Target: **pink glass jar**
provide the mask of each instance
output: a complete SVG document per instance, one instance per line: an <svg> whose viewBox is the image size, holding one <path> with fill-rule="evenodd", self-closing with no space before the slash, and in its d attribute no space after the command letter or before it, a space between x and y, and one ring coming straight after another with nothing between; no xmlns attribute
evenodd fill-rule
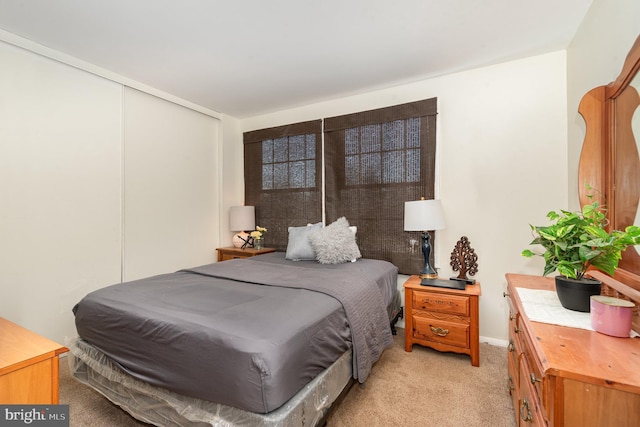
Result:
<svg viewBox="0 0 640 427"><path fill-rule="evenodd" d="M618 337L630 337L633 310L636 305L632 302L617 298L600 295L590 296L591 327L598 332L608 335Z"/></svg>

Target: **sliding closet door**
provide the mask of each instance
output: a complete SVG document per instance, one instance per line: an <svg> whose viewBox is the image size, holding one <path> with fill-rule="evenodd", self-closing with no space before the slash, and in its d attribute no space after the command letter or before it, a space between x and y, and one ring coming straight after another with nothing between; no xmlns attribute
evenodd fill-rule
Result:
<svg viewBox="0 0 640 427"><path fill-rule="evenodd" d="M217 223L218 192L216 187L218 134L218 119L126 87L124 99L124 271L124 280L130 280L212 262L217 241Z"/></svg>
<svg viewBox="0 0 640 427"><path fill-rule="evenodd" d="M0 178L0 315L59 342L75 333L72 307L87 293L120 280L121 251L121 189L120 185L121 145L121 101L122 89L120 85L16 47L0 42Z"/></svg>

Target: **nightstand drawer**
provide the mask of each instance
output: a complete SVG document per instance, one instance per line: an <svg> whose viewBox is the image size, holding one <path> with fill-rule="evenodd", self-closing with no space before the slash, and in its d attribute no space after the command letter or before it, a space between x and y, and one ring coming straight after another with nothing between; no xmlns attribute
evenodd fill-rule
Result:
<svg viewBox="0 0 640 427"><path fill-rule="evenodd" d="M465 317L470 315L469 302L469 298L465 296L451 295L447 294L422 291L415 291L413 294L413 309L424 310L460 315Z"/></svg>
<svg viewBox="0 0 640 427"><path fill-rule="evenodd" d="M240 259L247 258L247 256L245 256L234 254L223 253L219 255L219 261L223 261L235 259Z"/></svg>
<svg viewBox="0 0 640 427"><path fill-rule="evenodd" d="M469 339L469 325L465 323L446 321L420 315L423 313L414 311L414 321L413 336L417 339L431 341L463 348L468 348L470 344Z"/></svg>

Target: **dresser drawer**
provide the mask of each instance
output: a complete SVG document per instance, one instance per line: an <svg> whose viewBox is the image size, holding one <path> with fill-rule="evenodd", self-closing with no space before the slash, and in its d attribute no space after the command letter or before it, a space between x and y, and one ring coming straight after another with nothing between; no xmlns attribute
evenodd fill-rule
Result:
<svg viewBox="0 0 640 427"><path fill-rule="evenodd" d="M543 407L541 405L540 395L536 389L529 380L530 376L529 364L524 354L523 354L520 361L520 379L519 390L521 395L517 412L520 426L533 426L546 427L547 425Z"/></svg>
<svg viewBox="0 0 640 427"><path fill-rule="evenodd" d="M518 379L519 377L517 364L514 364L511 359L508 359L507 368L508 370L507 387L508 392L511 397L514 409L518 407L520 394L519 387L519 383Z"/></svg>
<svg viewBox="0 0 640 427"><path fill-rule="evenodd" d="M521 378L521 381L527 381L535 391L544 406L546 396L543 392L543 384L544 378L540 369L536 362L536 358L529 337L522 328L518 334L520 337L520 341L522 344L522 355L520 363L522 364L526 364L527 372L527 378Z"/></svg>
<svg viewBox="0 0 640 427"><path fill-rule="evenodd" d="M432 317L428 317L428 314L417 311L413 311L414 319L413 337L416 339L431 341L458 347L465 348L469 348L469 324L437 319Z"/></svg>
<svg viewBox="0 0 640 427"><path fill-rule="evenodd" d="M518 319L518 315L510 311L509 316L509 326L508 330L509 334L509 340L507 348L507 356L510 362L516 367L518 366L518 358L522 351L522 346L520 340L520 338L516 332L517 328ZM515 374L515 379L519 378L517 368Z"/></svg>
<svg viewBox="0 0 640 427"><path fill-rule="evenodd" d="M517 368L518 366L518 359L520 354L522 353L518 344L516 340L510 335L509 340L507 348L507 358L509 363L515 368L513 373L514 375L514 381L519 381L519 373Z"/></svg>
<svg viewBox="0 0 640 427"><path fill-rule="evenodd" d="M436 293L424 291L415 291L413 294L413 307L414 309L431 311L436 312L454 314L462 316L470 316L470 308L469 298L465 296Z"/></svg>

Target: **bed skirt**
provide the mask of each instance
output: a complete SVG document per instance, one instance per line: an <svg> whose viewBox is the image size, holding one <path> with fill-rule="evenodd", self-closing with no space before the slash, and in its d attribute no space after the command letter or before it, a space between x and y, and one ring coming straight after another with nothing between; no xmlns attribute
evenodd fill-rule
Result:
<svg viewBox="0 0 640 427"><path fill-rule="evenodd" d="M242 426L287 427L316 426L328 412L332 404L352 381L352 353L350 349L302 389L281 407L267 414L258 414L232 407L185 396L147 384L127 374L103 354L81 338L67 339L66 345L70 350L68 361L71 375L79 381L90 386L137 419L157 426L217 426L221 427Z"/></svg>

